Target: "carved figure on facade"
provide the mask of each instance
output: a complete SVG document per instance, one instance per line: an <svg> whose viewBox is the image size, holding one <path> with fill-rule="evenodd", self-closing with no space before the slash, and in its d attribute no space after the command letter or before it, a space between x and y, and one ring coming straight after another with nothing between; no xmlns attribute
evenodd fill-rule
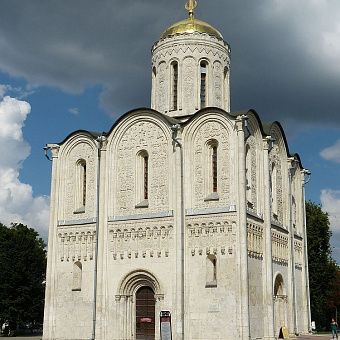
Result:
<svg viewBox="0 0 340 340"><path fill-rule="evenodd" d="M91 228L82 226L82 227L76 230L71 230L64 228L58 228L58 249L59 257L60 261L82 261L93 260L94 253L96 240L95 231L94 227Z"/></svg>
<svg viewBox="0 0 340 340"><path fill-rule="evenodd" d="M256 258L263 258L263 226L258 225L253 223L247 223L247 229L248 251L248 256Z"/></svg>
<svg viewBox="0 0 340 340"><path fill-rule="evenodd" d="M123 215L135 213L135 206L139 203L136 196L136 186L137 182L143 180L143 173L136 170L137 162L137 153L144 149L149 155L148 164L149 162L148 186L149 196L148 194L149 205L148 212L162 210L167 210L169 202L168 187L168 172L169 166L168 147L168 143L163 131L159 126L152 122L148 121L141 121L128 128L121 140L119 142L116 165L117 169L117 197L116 206L119 214Z"/></svg>
<svg viewBox="0 0 340 340"><path fill-rule="evenodd" d="M288 263L289 256L288 251L288 236L278 231L272 230L272 257L273 261L285 265L289 264Z"/></svg>
<svg viewBox="0 0 340 340"><path fill-rule="evenodd" d="M277 207L276 215L278 216L274 216L274 220L275 218L282 226L283 222L283 186L282 169L282 165L279 148L277 145L274 145L269 155L270 161L270 170L272 171L273 167L276 170L275 183L272 183L272 189L276 190L276 194L272 192L272 200L274 196L276 200L276 209ZM273 178L273 174L271 172L271 178Z"/></svg>
<svg viewBox="0 0 340 340"><path fill-rule="evenodd" d="M211 254L216 255L218 254L232 256L234 253L234 248L236 237L236 231L232 222L219 219L211 220L211 219L203 222L192 220L187 224L188 246L190 248L192 256L199 255L207 255Z"/></svg>
<svg viewBox="0 0 340 340"><path fill-rule="evenodd" d="M137 222L136 223L131 222L123 224L110 225L109 230L109 248L114 259L134 258L143 257L168 257L172 242L173 236L173 228L172 224L168 224L160 225L156 222L143 223Z"/></svg>
<svg viewBox="0 0 340 340"><path fill-rule="evenodd" d="M193 143L194 147L193 164L194 179L193 181L194 201L193 203L195 208L200 208L210 206L224 206L230 202L230 174L229 170L230 166L229 136L225 127L220 123L216 121L206 121L198 129L195 135ZM210 140L217 141L218 145L217 152L217 184L217 192L219 197L219 201L205 201L205 198L214 192L212 188L208 183L211 181L209 169L210 163L207 159L208 145Z"/></svg>
<svg viewBox="0 0 340 340"><path fill-rule="evenodd" d="M95 211L96 180L95 147L84 141L73 146L69 153L65 156L66 170L63 174L64 177L65 175L63 192L65 193L64 199L65 199L64 209L63 213L64 215L62 219L75 220L94 217ZM86 202L82 213L75 213L79 207L77 204L77 193L79 182L78 184L79 179L77 176L77 164L80 160L84 160L86 163Z"/></svg>

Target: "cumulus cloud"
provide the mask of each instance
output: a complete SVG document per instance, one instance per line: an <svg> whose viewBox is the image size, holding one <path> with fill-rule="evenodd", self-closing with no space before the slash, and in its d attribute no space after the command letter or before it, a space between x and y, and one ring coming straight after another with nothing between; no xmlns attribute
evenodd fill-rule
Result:
<svg viewBox="0 0 340 340"><path fill-rule="evenodd" d="M132 108L150 105L150 86L151 82L150 59L150 47L170 24L185 17L184 2L175 3L164 0L127 1L103 0L99 3L92 0L54 0L42 2L38 0L24 2L19 0L2 0L0 15L0 70L27 79L31 84L54 86L69 92L82 92L87 86L100 85L102 89L100 102L107 111L120 114ZM217 27L232 46L232 110L255 108L264 119L287 121L292 118L294 127L321 124L340 125L338 90L340 86L340 42L338 38L340 31L338 16L340 5L339 0L293 0L233 1L218 0L198 2L197 16ZM13 26L13 16L16 20Z"/></svg>
<svg viewBox="0 0 340 340"><path fill-rule="evenodd" d="M329 218L333 235L332 236L331 243L333 247L333 252L334 258L340 259L340 190L325 189L321 191L321 196L320 198L323 210L329 214Z"/></svg>
<svg viewBox="0 0 340 340"><path fill-rule="evenodd" d="M5 96L0 101L0 205L0 222L6 225L12 223L22 223L34 228L39 232L42 237L47 238L49 207L49 197L34 197L32 188L30 185L23 183L19 180L19 175L22 163L30 154L30 147L23 137L22 130L26 119L31 109L29 103L9 96Z"/></svg>
<svg viewBox="0 0 340 340"><path fill-rule="evenodd" d="M340 163L340 139L338 140L337 140L335 144L331 146L324 149L320 152L320 156L326 160L335 161L333 162Z"/></svg>

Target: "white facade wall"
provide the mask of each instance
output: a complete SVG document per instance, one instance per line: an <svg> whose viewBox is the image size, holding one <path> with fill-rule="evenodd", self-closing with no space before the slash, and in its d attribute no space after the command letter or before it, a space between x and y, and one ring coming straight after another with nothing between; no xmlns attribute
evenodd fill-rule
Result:
<svg viewBox="0 0 340 340"><path fill-rule="evenodd" d="M275 339L284 325L292 333L308 333L309 326L308 267L306 261L306 239L304 211L304 171L297 155L290 155L283 130L277 122L265 127L254 110L236 114L230 113L230 47L221 40L204 33L186 33L159 40L153 47L151 109L134 110L120 118L106 135L98 136L85 131L76 131L59 144L48 145L52 152L52 183L44 330L43 339L98 339L136 340L136 293L142 287L151 287L155 302L155 339L160 339L159 312L166 310L172 313L172 340L194 340ZM201 108L201 60L206 63L206 108ZM177 62L177 94L174 98L172 62Z"/></svg>

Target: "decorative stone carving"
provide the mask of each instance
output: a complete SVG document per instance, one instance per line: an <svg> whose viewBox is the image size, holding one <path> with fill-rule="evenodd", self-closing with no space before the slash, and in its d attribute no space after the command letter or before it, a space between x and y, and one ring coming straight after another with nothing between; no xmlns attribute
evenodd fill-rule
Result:
<svg viewBox="0 0 340 340"><path fill-rule="evenodd" d="M185 58L183 62L183 92L184 96L186 99L183 103L184 107L189 109L195 106L195 91L196 87L194 81L195 72L196 72L195 62L194 58L189 57L191 58Z"/></svg>
<svg viewBox="0 0 340 340"><path fill-rule="evenodd" d="M149 171L148 184L149 182L148 208L144 208L143 212L163 211L168 209L169 202L168 185L169 164L168 155L169 150L167 140L161 128L154 123L147 121L140 121L130 127L119 142L118 147L116 164L118 181L117 184L116 210L115 215L121 215L136 214L136 204L138 204L136 194L136 182L143 179L143 174L136 171L137 153L142 150L147 150L149 157Z"/></svg>
<svg viewBox="0 0 340 340"><path fill-rule="evenodd" d="M287 235L274 230L272 230L272 260L276 262L283 265L287 265L288 263L289 256L288 255L288 237Z"/></svg>
<svg viewBox="0 0 340 340"><path fill-rule="evenodd" d="M295 238L294 243L294 254L295 266L299 268L302 268L303 260L303 242L300 240L296 240Z"/></svg>
<svg viewBox="0 0 340 340"><path fill-rule="evenodd" d="M218 107L222 107L223 95L222 91L223 87L223 68L220 62L219 61L215 61L213 65L213 88L214 102L214 106Z"/></svg>
<svg viewBox="0 0 340 340"><path fill-rule="evenodd" d="M92 217L95 215L96 189L96 151L93 145L86 142L80 142L72 147L71 151L67 154L67 158L65 159L66 167L66 171L62 172L64 187L63 189L65 202L64 206L63 217L59 219L67 220L78 219L84 219ZM78 186L77 179L78 179L77 172L77 162L82 159L86 162L86 203L83 212L78 214L73 213L80 207L77 204L76 194Z"/></svg>
<svg viewBox="0 0 340 340"><path fill-rule="evenodd" d="M279 149L277 145L274 145L271 151L269 156L270 160L270 171L272 170L272 166L274 163L276 168L277 174L276 179L276 183L274 183L274 188L276 188L277 210L277 217L274 216L274 219L278 219L277 220L282 226L283 222L283 189L282 168L282 164L280 156Z"/></svg>
<svg viewBox="0 0 340 340"><path fill-rule="evenodd" d="M172 224L164 222L163 224L159 224L159 222L151 221L143 223L136 221L132 222L119 224L114 224L109 226L109 248L114 259L128 259L141 257L145 258L162 257L168 257L173 237L173 228Z"/></svg>
<svg viewBox="0 0 340 340"><path fill-rule="evenodd" d="M72 230L64 228L58 229L58 252L60 261L82 261L93 260L95 252L96 234L94 227L90 228L83 227L82 229Z"/></svg>
<svg viewBox="0 0 340 340"><path fill-rule="evenodd" d="M206 121L198 129L193 141L194 148L193 163L193 178L194 208L212 207L225 206L230 203L230 175L229 171L230 167L229 137L228 132L223 125L215 121ZM209 184L211 180L209 177L209 172L210 160L207 160L208 145L206 144L212 139L218 141L217 156L217 180L218 200L205 201L204 199L212 193L212 189Z"/></svg>
<svg viewBox="0 0 340 340"><path fill-rule="evenodd" d="M162 61L159 65L158 73L157 78L157 85L158 83L157 90L157 97L158 107L159 111L164 112L166 109L166 63Z"/></svg>
<svg viewBox="0 0 340 340"><path fill-rule="evenodd" d="M252 223L247 223L247 229L248 251L248 256L256 258L263 258L263 227L259 225Z"/></svg>
<svg viewBox="0 0 340 340"><path fill-rule="evenodd" d="M247 190L249 190L250 195L249 195L251 199L250 200L251 206L250 210L257 211L257 172L256 151L256 141L255 137L251 135L247 140L246 144L249 148L250 156L250 173L248 177L247 175L247 180L249 177L249 183L247 183Z"/></svg>
<svg viewBox="0 0 340 340"><path fill-rule="evenodd" d="M202 219L192 219L186 226L188 238L188 246L192 256L199 255L207 255L211 254L215 255L220 254L222 255L233 256L235 247L236 232L234 223L230 221L227 221L220 217L213 219ZM227 248L229 252L225 252Z"/></svg>

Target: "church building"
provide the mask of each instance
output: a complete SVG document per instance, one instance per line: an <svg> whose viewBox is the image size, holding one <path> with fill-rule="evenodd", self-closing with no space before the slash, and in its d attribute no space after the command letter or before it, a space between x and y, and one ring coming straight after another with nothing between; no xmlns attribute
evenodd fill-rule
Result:
<svg viewBox="0 0 340 340"><path fill-rule="evenodd" d="M310 328L310 312L304 191L308 170L304 169L298 155L290 153L284 131L278 122L262 122L256 111L230 112L230 47L218 30L195 16L196 0L188 0L186 7L188 17L166 29L152 48L152 76L151 108L134 109L121 116L105 134L79 130L72 133L59 143L47 145L52 157L52 178L45 307L43 339L150 340L224 340L277 339L280 333L299 334L308 333Z"/></svg>

